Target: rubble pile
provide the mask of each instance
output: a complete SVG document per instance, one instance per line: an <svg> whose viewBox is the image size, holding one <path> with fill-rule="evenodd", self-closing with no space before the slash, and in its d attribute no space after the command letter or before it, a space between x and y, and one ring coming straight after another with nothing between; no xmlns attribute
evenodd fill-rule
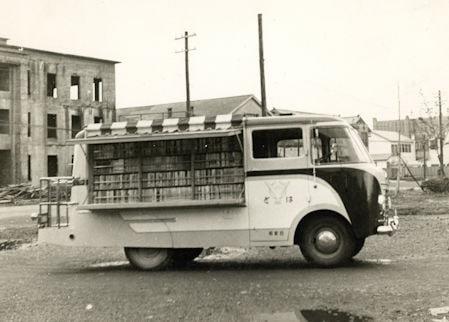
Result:
<svg viewBox="0 0 449 322"><path fill-rule="evenodd" d="M48 198L48 186L39 187L35 187L27 183L21 184L12 184L4 187L0 187L0 204L14 204L19 203L23 201L34 201L38 202L39 198L46 199ZM58 192L59 190L59 201L70 201L71 183L59 183L59 189L57 189L56 185L51 185L51 200L56 201Z"/></svg>
<svg viewBox="0 0 449 322"><path fill-rule="evenodd" d="M4 240L0 239L0 251L5 250L11 250L16 248L23 242L20 240L14 239Z"/></svg>
<svg viewBox="0 0 449 322"><path fill-rule="evenodd" d="M23 200L27 200L38 199L41 192L43 197L47 195L47 189L45 188L41 190L40 188L34 187L30 184L13 184L4 187L0 187L0 204L6 204L11 203L15 204L18 201Z"/></svg>

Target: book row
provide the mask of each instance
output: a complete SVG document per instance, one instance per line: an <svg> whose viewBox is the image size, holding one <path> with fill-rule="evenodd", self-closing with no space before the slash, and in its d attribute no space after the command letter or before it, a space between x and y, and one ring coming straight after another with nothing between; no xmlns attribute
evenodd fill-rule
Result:
<svg viewBox="0 0 449 322"><path fill-rule="evenodd" d="M207 200L228 199L236 199L243 198L244 188L244 184L229 184L225 185L215 185L195 186L195 200Z"/></svg>
<svg viewBox="0 0 449 322"><path fill-rule="evenodd" d="M235 167L243 166L243 157L241 152L222 152L218 153L213 153L201 154L195 155L195 168L209 168L222 167L237 166Z"/></svg>
<svg viewBox="0 0 449 322"><path fill-rule="evenodd" d="M190 170L192 166L191 163L190 156L183 155L181 156L162 156L144 157L141 161L141 171L145 172L156 171L185 170ZM196 155L195 154L194 169L229 167L242 167L243 163L242 154L239 152L223 152L219 153L212 153ZM140 162L140 158L121 158L123 159L100 160L94 160L94 175L107 174L115 174L131 172L139 172Z"/></svg>
<svg viewBox="0 0 449 322"><path fill-rule="evenodd" d="M116 190L94 191L93 194L93 203L112 203L135 202L139 202L140 198L138 189L124 189L120 190Z"/></svg>
<svg viewBox="0 0 449 322"><path fill-rule="evenodd" d="M240 183L244 182L244 173L243 168L237 168L211 169L207 169L195 170L195 185L214 184Z"/></svg>
<svg viewBox="0 0 449 322"><path fill-rule="evenodd" d="M192 200L192 191L191 187L176 187L172 188L157 188L141 189L141 197L138 189L106 190L98 191L94 191L93 196L93 203L114 203L145 202L154 202ZM201 186L195 187L194 200L204 200L235 199L243 198L244 194L244 188L243 184L227 184L229 185L209 186Z"/></svg>
<svg viewBox="0 0 449 322"><path fill-rule="evenodd" d="M136 174L129 174L107 175L94 175L93 190L104 190L121 189L138 188L139 184L139 176L136 172Z"/></svg>
<svg viewBox="0 0 449 322"><path fill-rule="evenodd" d="M168 172L154 172L142 173L142 185L144 188L149 187L171 187L191 185L191 171L170 171Z"/></svg>
<svg viewBox="0 0 449 322"><path fill-rule="evenodd" d="M142 171L149 171L170 170L189 170L191 167L191 160L189 155L181 155L177 156L158 156L142 157Z"/></svg>
<svg viewBox="0 0 449 322"><path fill-rule="evenodd" d="M191 179L191 171L168 171L166 172L154 172L142 173L140 178L138 173L122 174L105 174L95 175L93 189L96 190L108 190L119 189L138 188L140 179L142 182L142 188L167 187L190 186L192 182ZM216 185L232 183L242 183L244 180L244 173L243 168L237 168L211 169L205 169L195 170L194 174L195 178L195 185L206 185L211 184Z"/></svg>
<svg viewBox="0 0 449 322"><path fill-rule="evenodd" d="M93 158L96 160L104 160L120 158L132 158L140 156L138 155L149 156L178 155L189 154L193 151L197 153L222 152L242 151L236 137L232 136L233 137L222 137L212 138L214 137L192 139L178 140L149 141L145 142L116 143L112 144L98 144L93 147Z"/></svg>
<svg viewBox="0 0 449 322"><path fill-rule="evenodd" d="M201 153L231 151L241 151L236 137L218 137L216 138L211 137L207 138L203 138L180 140L174 140L142 142L142 148L143 154L147 156L152 155L170 155L189 154L193 151L199 153Z"/></svg>
<svg viewBox="0 0 449 322"><path fill-rule="evenodd" d="M93 149L93 158L96 160L101 160L99 159L106 160L116 158L131 158L139 156L140 146L138 142L130 142L126 143L103 144L95 145Z"/></svg>

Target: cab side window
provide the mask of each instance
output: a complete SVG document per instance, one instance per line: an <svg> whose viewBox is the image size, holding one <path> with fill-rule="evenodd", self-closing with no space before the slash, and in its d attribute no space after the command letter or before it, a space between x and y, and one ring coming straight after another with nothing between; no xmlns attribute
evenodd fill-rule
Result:
<svg viewBox="0 0 449 322"><path fill-rule="evenodd" d="M295 158L305 156L302 128L288 128L286 129L257 130L252 132L253 157L254 159L275 158Z"/></svg>

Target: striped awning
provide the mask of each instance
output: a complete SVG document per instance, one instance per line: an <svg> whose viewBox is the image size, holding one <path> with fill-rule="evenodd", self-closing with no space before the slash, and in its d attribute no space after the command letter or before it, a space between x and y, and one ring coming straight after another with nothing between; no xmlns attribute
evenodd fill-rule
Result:
<svg viewBox="0 0 449 322"><path fill-rule="evenodd" d="M110 124L100 123L89 124L85 129L83 136L72 140L72 143L87 142L97 143L114 140L115 143L118 140L123 141L131 139L147 139L152 136L155 139L165 139L202 136L226 134L242 128L243 115L225 114L226 115L208 116L197 116L186 118L171 118L160 120L148 120L115 122Z"/></svg>

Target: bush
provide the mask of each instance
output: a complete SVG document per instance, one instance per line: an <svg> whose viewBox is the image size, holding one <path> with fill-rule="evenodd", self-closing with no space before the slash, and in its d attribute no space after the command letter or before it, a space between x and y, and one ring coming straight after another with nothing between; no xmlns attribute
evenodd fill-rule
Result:
<svg viewBox="0 0 449 322"><path fill-rule="evenodd" d="M429 191L442 193L443 192L449 192L449 178L445 177L437 177L439 178L434 178L426 180L427 181L422 182L422 188Z"/></svg>

